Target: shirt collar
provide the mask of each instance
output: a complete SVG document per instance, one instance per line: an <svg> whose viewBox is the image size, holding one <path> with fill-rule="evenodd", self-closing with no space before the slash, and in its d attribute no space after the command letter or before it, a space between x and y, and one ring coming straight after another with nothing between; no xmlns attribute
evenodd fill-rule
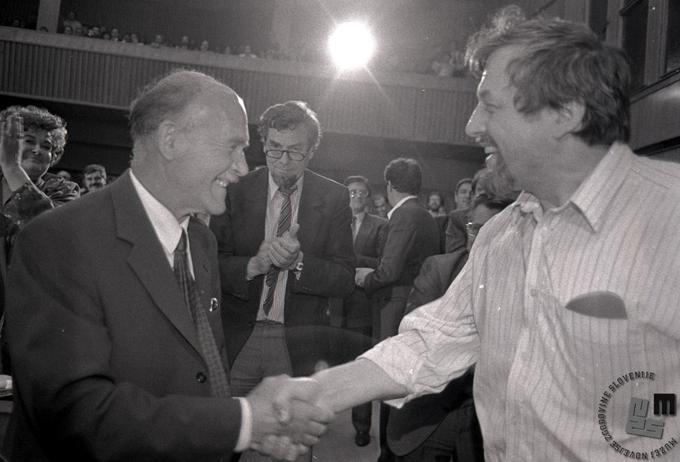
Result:
<svg viewBox="0 0 680 462"><path fill-rule="evenodd" d="M587 178L581 184L574 193L568 203L558 208L560 209L571 203L579 211L595 233L599 230L605 214L631 167L635 156L627 145L616 142L610 148L606 154ZM543 211L540 201L530 193L523 191L518 197L515 203L510 206L519 212L512 213L532 214L536 221L540 221Z"/></svg>
<svg viewBox="0 0 680 462"><path fill-rule="evenodd" d="M387 216L388 220L389 220L394 212L402 205L408 200L413 198L417 198L417 196L413 195L409 195L400 200L387 214Z"/></svg>
<svg viewBox="0 0 680 462"><path fill-rule="evenodd" d="M627 145L615 142L593 171L577 189L573 195L570 202L580 210L594 231L598 231L606 213L632 166L635 156Z"/></svg>
<svg viewBox="0 0 680 462"><path fill-rule="evenodd" d="M132 171L130 171L130 176L134 187L150 220L158 238L166 253L172 255L179 242L183 230L186 231L188 226L189 218L186 218L180 223L172 213L148 191L136 177Z"/></svg>

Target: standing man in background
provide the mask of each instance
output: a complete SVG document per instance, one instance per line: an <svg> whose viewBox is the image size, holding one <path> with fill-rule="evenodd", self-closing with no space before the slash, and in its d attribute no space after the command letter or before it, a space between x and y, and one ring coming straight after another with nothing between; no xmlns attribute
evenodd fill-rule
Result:
<svg viewBox="0 0 680 462"><path fill-rule="evenodd" d="M349 176L344 182L350 193L350 207L352 211L352 231L357 267L377 268L385 241L387 228L387 220L367 212L371 195L371 190L368 180L362 176ZM355 286L354 290L351 295L343 300L343 327L348 333L337 348L345 353L340 361L344 362L352 360L372 346L374 334L372 324L373 317L372 302L361 287ZM356 431L355 442L359 447L368 445L370 441L370 432L372 408L371 402L352 408L352 422Z"/></svg>
<svg viewBox="0 0 680 462"><path fill-rule="evenodd" d="M321 364L328 364L330 352L328 298L349 296L353 289L354 255L352 247L351 214L347 190L344 186L306 169L320 144L321 130L317 116L305 102L289 101L269 107L260 118L259 125L268 167L253 171L230 189L226 201L226 213L211 220L211 228L217 238L224 307L223 320L229 355L234 361L231 371L232 385L236 396L244 396L265 377L282 373L300 375L310 374Z"/></svg>
<svg viewBox="0 0 680 462"><path fill-rule="evenodd" d="M388 202L393 206L388 213L387 235L382 255L377 268L357 267L355 279L357 286L362 287L368 296L374 299L374 335L381 340L396 334L402 317L405 312L408 294L424 260L428 257L439 253L440 247L439 229L434 219L418 201L417 196L421 188L422 176L421 167L413 158L397 158L387 165L384 172ZM392 456L386 443L386 425L388 414L388 407L381 405L380 432L381 460L391 460Z"/></svg>

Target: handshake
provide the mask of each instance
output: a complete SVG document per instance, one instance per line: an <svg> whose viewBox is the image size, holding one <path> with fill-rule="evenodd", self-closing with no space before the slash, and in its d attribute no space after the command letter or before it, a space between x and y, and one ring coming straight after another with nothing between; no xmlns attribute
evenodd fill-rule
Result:
<svg viewBox="0 0 680 462"><path fill-rule="evenodd" d="M318 442L321 435L325 432L327 425L334 417L333 410L321 404L322 385L316 380L311 378L291 378L285 375L265 378L246 398L252 410L252 432L250 448L276 459L294 461L301 455L307 453L309 448Z"/></svg>

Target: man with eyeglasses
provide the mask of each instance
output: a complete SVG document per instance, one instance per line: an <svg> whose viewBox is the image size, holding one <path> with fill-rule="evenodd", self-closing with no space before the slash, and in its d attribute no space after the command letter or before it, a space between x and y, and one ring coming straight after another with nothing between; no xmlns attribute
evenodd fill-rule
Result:
<svg viewBox="0 0 680 462"><path fill-rule="evenodd" d="M352 229L354 248L358 267L376 268L381 255L386 236L387 226L387 221L381 217L368 213L368 209L371 193L371 189L367 178L357 175L346 177L344 184L348 187L350 195L350 206L352 213ZM352 360L372 346L372 339L374 335L372 323L372 302L363 289L356 286L351 295L343 300L343 323L344 333L338 349L342 350L341 363ZM356 431L355 438L356 445L361 447L369 444L372 408L371 402L352 408L352 423Z"/></svg>
<svg viewBox="0 0 680 462"><path fill-rule="evenodd" d="M319 145L321 133L318 117L305 102L289 101L269 108L260 116L259 128L268 167L252 171L237 184L231 185L226 200L226 213L211 220L211 228L217 237L223 301L223 322L229 357L235 359L231 370L232 390L236 396L245 395L266 376L282 374L307 375L329 362L329 327L328 297L347 297L354 288L354 257L348 192L344 186L306 169Z"/></svg>

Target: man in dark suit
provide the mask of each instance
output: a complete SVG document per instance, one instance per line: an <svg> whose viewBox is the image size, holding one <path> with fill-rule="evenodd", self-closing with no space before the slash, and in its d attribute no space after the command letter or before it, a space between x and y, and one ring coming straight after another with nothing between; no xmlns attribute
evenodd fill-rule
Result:
<svg viewBox="0 0 680 462"><path fill-rule="evenodd" d="M413 159L399 158L390 162L385 169L384 175L386 183L388 200L392 207L388 215L388 225L386 241L380 262L376 269L358 267L355 276L356 284L364 289L369 296L374 296L377 308L377 325L374 325L374 334L377 327L378 337L383 339L395 334L404 311L408 294L424 260L431 255L439 253L439 230L434 220L424 207L418 203L417 196L421 186L422 176L420 165Z"/></svg>
<svg viewBox="0 0 680 462"><path fill-rule="evenodd" d="M290 101L269 107L261 116L259 125L268 167L254 170L238 184L230 188L226 203L226 213L211 220L211 228L217 237L224 309L223 320L229 355L235 359L231 371L234 393L239 396L245 394L260 382L263 377L280 373L311 374L320 364L329 362L329 297L346 297L353 289L354 254L352 248L351 215L347 190L344 186L306 169L320 142L320 126L316 115L304 102Z"/></svg>
<svg viewBox="0 0 680 462"><path fill-rule="evenodd" d="M265 436L284 430L277 416L279 393L290 379L278 377L268 381L245 398L231 399L225 368L227 362L220 319L219 286L215 239L205 225L193 218L194 214L222 214L227 187L246 172L243 149L248 143L247 119L241 98L229 88L205 74L179 70L148 87L131 106L130 120L134 154L130 170L111 186L35 218L18 236L8 277L7 331L16 387L15 406L4 449L10 460L228 460L232 451L255 447L268 451ZM321 410L301 403L291 408L294 421L310 415L321 422L328 417ZM291 438L311 445L320 429L316 423ZM292 446L273 455L292 460L300 449ZM314 392L314 383L301 384L309 392Z"/></svg>
<svg viewBox="0 0 680 462"><path fill-rule="evenodd" d="M420 165L413 159L399 158L392 161L386 166L384 175L388 200L392 206L388 216L388 225L386 241L380 261L376 269L357 267L355 279L356 284L364 289L374 300L374 331L381 340L396 334L401 320L405 312L407 297L423 262L427 257L439 253L440 245L439 229L434 219L416 198L421 186L422 176ZM390 460L389 450L386 445L385 430L387 415L387 406L381 405L381 460Z"/></svg>
<svg viewBox="0 0 680 462"><path fill-rule="evenodd" d="M377 268L386 237L387 225L387 220L367 212L371 191L368 180L362 176L349 176L344 182L350 192L350 207L352 211L352 231L354 243L354 250L358 267ZM349 297L343 299L343 327L348 333L339 347L345 352L342 362L352 360L372 346L373 331L372 326L372 303L363 289L357 286ZM352 408L352 422L356 431L355 442L358 446L367 446L370 441L370 433L372 404L371 402Z"/></svg>

